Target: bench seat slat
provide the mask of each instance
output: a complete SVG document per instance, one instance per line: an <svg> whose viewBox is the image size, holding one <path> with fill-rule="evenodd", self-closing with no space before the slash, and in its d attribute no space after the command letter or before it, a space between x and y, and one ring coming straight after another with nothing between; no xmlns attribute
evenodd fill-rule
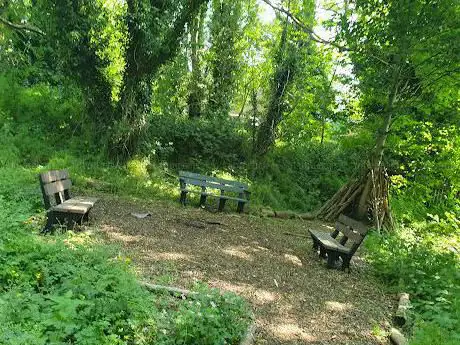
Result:
<svg viewBox="0 0 460 345"><path fill-rule="evenodd" d="M335 239L330 236L330 234L320 231L313 230L309 230L310 234L314 237L327 249L337 251L348 254L350 252L350 248L346 247L342 245Z"/></svg>
<svg viewBox="0 0 460 345"><path fill-rule="evenodd" d="M366 235L368 231L368 229L363 223L342 214L339 217L338 221L344 224L349 226L354 230L362 235Z"/></svg>
<svg viewBox="0 0 460 345"><path fill-rule="evenodd" d="M91 198L77 197L65 201L58 205L54 206L49 210L56 212L72 213L85 214L93 207L95 203L98 199L96 198Z"/></svg>
<svg viewBox="0 0 460 345"><path fill-rule="evenodd" d="M344 224L340 222L336 222L336 229L340 231L342 233L350 240L356 243L360 243L362 241L363 237L358 233L354 232L351 228Z"/></svg>
<svg viewBox="0 0 460 345"><path fill-rule="evenodd" d="M215 183L206 181L198 180L187 178L181 178L184 183L185 181L185 184L192 185L200 187L207 187L215 189L223 190L225 191L239 193L244 192L244 189L241 187L232 186L219 184L220 183Z"/></svg>
<svg viewBox="0 0 460 345"><path fill-rule="evenodd" d="M185 206L188 193L199 193L201 196L200 201L200 205L205 204L207 196L219 199L219 205L218 210L221 211L224 209L226 201L229 200L237 201L238 204L237 211L242 212L245 204L249 203L250 193L248 190L248 185L237 181L223 179L210 176L206 176L194 173L184 171L180 171L179 174L180 192L181 190L180 201ZM200 191L196 188L192 188L192 186L199 187ZM230 193L230 195L226 195L226 193Z"/></svg>
<svg viewBox="0 0 460 345"><path fill-rule="evenodd" d="M40 176L42 183L46 184L51 183L57 181L69 179L69 175L68 171L65 169L63 170L53 170L41 173Z"/></svg>
<svg viewBox="0 0 460 345"><path fill-rule="evenodd" d="M200 174L183 171L179 171L179 178L188 178L196 180L200 180L204 181L217 183L231 185L243 188L243 189L247 189L249 188L247 184L237 181L229 180L211 176L200 175Z"/></svg>

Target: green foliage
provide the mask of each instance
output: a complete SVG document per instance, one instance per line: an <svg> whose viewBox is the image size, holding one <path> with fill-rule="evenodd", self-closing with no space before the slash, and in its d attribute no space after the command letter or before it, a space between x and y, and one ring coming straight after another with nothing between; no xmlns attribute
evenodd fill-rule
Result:
<svg viewBox="0 0 460 345"><path fill-rule="evenodd" d="M347 155L345 150L340 150L339 146L331 144L324 145L316 144L310 144L306 146L293 148L289 146L279 147L267 155L263 161L254 162L249 168L253 175L253 191L252 196L256 203L262 205L269 205L276 209L289 209L303 211L308 211L316 209L336 192L355 172L355 168L359 163L359 157L354 157Z"/></svg>
<svg viewBox="0 0 460 345"><path fill-rule="evenodd" d="M249 321L250 312L247 305L239 298L233 294L227 293L222 294L216 289L209 289L204 286L198 286L193 290L199 293L197 297L187 301L178 303L177 300L170 301L162 305L163 310L172 308L173 312L159 322L159 340L161 344L169 345L182 344L188 344L192 345L198 342L203 345L224 344L236 344L243 336ZM196 323L197 316L201 320L201 324Z"/></svg>
<svg viewBox="0 0 460 345"><path fill-rule="evenodd" d="M36 231L41 223L35 212L42 207L36 172L11 163L10 167L0 167L0 259L0 343L16 345L61 344L75 343L82 344L197 344L236 344L241 338L249 322L249 310L247 304L240 298L232 294L222 294L201 286L196 303L165 296L151 295L140 287L128 264L130 260L120 256L118 249L101 245L88 235L68 232L64 235L49 237L38 237ZM131 161L128 170L134 172L143 171L145 164L140 161ZM53 160L49 165L64 163Z"/></svg>
<svg viewBox="0 0 460 345"><path fill-rule="evenodd" d="M382 278L385 283L397 292L404 291L410 293L413 307L412 318L415 322L414 337L411 344L428 344L442 333L440 339L444 339L446 344L452 344L460 340L460 279L459 271L460 265L460 257L455 248L460 241L458 230L451 231L451 236L445 237L445 230L436 225L422 223L416 228L402 228L397 232L386 236L372 234L366 242L369 252L367 258L374 266L376 274Z"/></svg>
<svg viewBox="0 0 460 345"><path fill-rule="evenodd" d="M186 118L173 118L158 115L153 117L149 135L152 139L152 143L146 143L144 152L148 154L154 154L161 160L166 160L173 163L178 163L184 166L198 167L207 167L211 166L226 167L236 165L241 161L242 157L243 138L239 135L238 130L237 123L231 120L215 119L196 119L191 121Z"/></svg>
<svg viewBox="0 0 460 345"><path fill-rule="evenodd" d="M229 112L238 71L242 52L237 43L241 30L240 24L242 8L242 1L238 0L232 1L216 0L212 0L212 15L210 27L211 41L210 58L210 64L212 71L212 79L213 81L208 103L209 108L208 112L210 116L224 118L228 116Z"/></svg>
<svg viewBox="0 0 460 345"><path fill-rule="evenodd" d="M460 184L460 173L458 166L460 159L460 152L457 148L460 141L458 129L455 124L443 123L448 115L444 113L432 113L432 121L421 121L406 119L400 119L393 128L398 137L392 137L389 144L392 150L389 155L388 162L389 167L392 171L392 175L395 212L406 222L425 219L428 213L442 215L446 212L457 213L457 218L460 214L460 204L457 196ZM415 204L413 200L419 200Z"/></svg>
<svg viewBox="0 0 460 345"><path fill-rule="evenodd" d="M9 135L12 142L4 147L13 150L17 150L22 163L28 165L44 164L57 148L67 147L72 136L80 135L80 138L85 135L82 125L84 118L83 104L79 99L78 90L67 84L64 90L44 84L37 84L31 87L22 87L13 75L0 75L0 124L3 129L3 135Z"/></svg>

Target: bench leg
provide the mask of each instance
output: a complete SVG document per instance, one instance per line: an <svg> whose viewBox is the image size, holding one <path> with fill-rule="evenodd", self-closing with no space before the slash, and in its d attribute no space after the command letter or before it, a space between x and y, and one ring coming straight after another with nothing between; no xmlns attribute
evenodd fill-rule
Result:
<svg viewBox="0 0 460 345"><path fill-rule="evenodd" d="M327 254L327 267L330 268L335 268L335 264L338 258L337 252L332 251L328 251Z"/></svg>
<svg viewBox="0 0 460 345"><path fill-rule="evenodd" d="M311 236L313 244L312 247L315 251L317 251L319 247L319 243L318 243L317 239L312 236Z"/></svg>
<svg viewBox="0 0 460 345"><path fill-rule="evenodd" d="M199 206L202 207L206 204L207 196L208 195L202 194L201 193Z"/></svg>
<svg viewBox="0 0 460 345"><path fill-rule="evenodd" d="M319 256L322 258L326 258L326 251L321 245L320 247L320 251Z"/></svg>
<svg viewBox="0 0 460 345"><path fill-rule="evenodd" d="M183 191L182 190L180 197L180 203L185 206L186 202L186 200L187 192Z"/></svg>
<svg viewBox="0 0 460 345"><path fill-rule="evenodd" d="M90 211L89 211L83 215L82 222L86 222L89 223L89 217Z"/></svg>
<svg viewBox="0 0 460 345"><path fill-rule="evenodd" d="M77 224L81 224L81 223L83 216L81 216L77 214L69 214L65 215L65 217L67 230L68 229L74 230L77 225Z"/></svg>
<svg viewBox="0 0 460 345"><path fill-rule="evenodd" d="M47 221L44 228L41 231L41 233L46 233L51 232L57 220L56 215L52 212L48 212L47 215Z"/></svg>
<svg viewBox="0 0 460 345"><path fill-rule="evenodd" d="M224 210L225 205L226 201L226 199L221 199L223 198L219 199L219 202L218 211L220 211L220 212Z"/></svg>
<svg viewBox="0 0 460 345"><path fill-rule="evenodd" d="M244 209L245 202L238 201L240 202L238 202L237 211L238 213L242 213Z"/></svg>
<svg viewBox="0 0 460 345"><path fill-rule="evenodd" d="M342 258L342 270L347 271L349 274L350 272L350 266L351 256L345 255L343 255Z"/></svg>

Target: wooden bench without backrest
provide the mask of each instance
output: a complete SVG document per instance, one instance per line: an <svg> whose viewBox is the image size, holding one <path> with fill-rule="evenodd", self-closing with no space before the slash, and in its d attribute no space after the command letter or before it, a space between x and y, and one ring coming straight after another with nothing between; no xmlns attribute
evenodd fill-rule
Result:
<svg viewBox="0 0 460 345"><path fill-rule="evenodd" d="M232 200L238 202L237 211L242 212L245 204L249 202L250 193L247 184L236 181L228 180L215 177L207 176L189 172L181 171L179 173L180 193L181 191L180 201L184 206L186 202L187 193L200 193L200 206L204 205L208 196L219 198L219 203L218 210L222 211L227 200ZM189 187L194 186L200 187L200 190L194 190ZM211 190L220 190L219 194L209 191ZM230 195L224 193L232 193Z"/></svg>
<svg viewBox="0 0 460 345"><path fill-rule="evenodd" d="M328 267L334 267L336 261L340 258L342 259L342 269L349 269L350 260L362 242L368 231L368 228L363 223L341 214L335 225L335 230L330 234L321 231L309 230L313 243L313 248L320 251L320 257L327 257L327 261Z"/></svg>
<svg viewBox="0 0 460 345"><path fill-rule="evenodd" d="M54 224L61 223L65 223L70 227L76 223L81 224L89 219L89 212L97 200L96 198L86 197L72 197L70 193L70 188L72 184L67 170L53 170L39 174L39 179L45 207L47 211L47 223L43 231L48 231L52 228Z"/></svg>

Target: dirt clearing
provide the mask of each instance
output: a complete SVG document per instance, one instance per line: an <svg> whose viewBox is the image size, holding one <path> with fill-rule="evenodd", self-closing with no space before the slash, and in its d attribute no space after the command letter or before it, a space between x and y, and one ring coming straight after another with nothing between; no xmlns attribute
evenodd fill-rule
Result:
<svg viewBox="0 0 460 345"><path fill-rule="evenodd" d="M185 288L191 288L196 281L202 281L213 287L235 292L249 301L255 313L257 327L255 344L332 344L336 345L385 344L374 334L389 319L394 302L368 274L364 263L357 257L353 258L350 274L336 270L328 270L312 249L310 239L288 235L284 232L308 234L307 228L321 228L330 232L328 225L315 221L271 219L233 213L212 213L192 205L187 207L165 202L130 201L104 196L94 209L92 219L107 241L118 243L123 247L123 254L130 257L143 280L160 284L167 284ZM131 213L151 213L148 217L141 219L131 216Z"/></svg>

